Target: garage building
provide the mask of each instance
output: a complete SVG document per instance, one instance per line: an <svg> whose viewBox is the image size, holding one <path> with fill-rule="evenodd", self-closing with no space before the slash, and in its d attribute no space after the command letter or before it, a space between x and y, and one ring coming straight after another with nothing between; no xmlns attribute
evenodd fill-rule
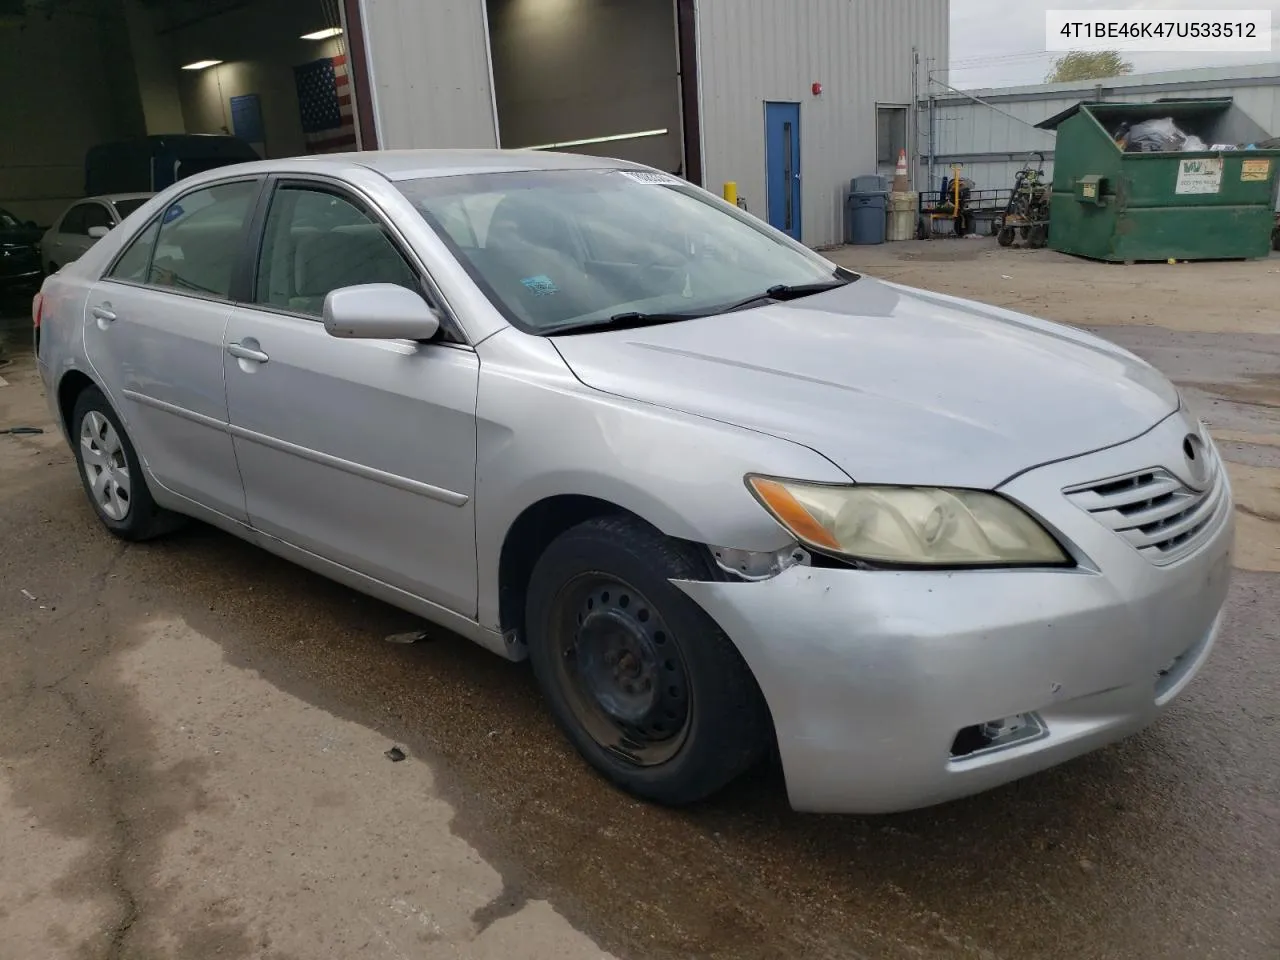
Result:
<svg viewBox="0 0 1280 960"><path fill-rule="evenodd" d="M948 57L949 0L142 0L0 0L0 64L7 93L0 104L0 206L45 225L85 190L84 154L96 144L158 134L235 134L269 157L358 148L495 147L566 150L642 161L718 191L731 180L748 209L815 247L842 240L844 199L853 175L891 171L901 148L915 159L921 77Z"/></svg>

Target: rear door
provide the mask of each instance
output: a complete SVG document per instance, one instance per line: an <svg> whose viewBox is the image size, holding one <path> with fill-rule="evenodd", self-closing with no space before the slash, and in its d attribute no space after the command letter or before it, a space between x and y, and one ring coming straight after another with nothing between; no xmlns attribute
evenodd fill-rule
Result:
<svg viewBox="0 0 1280 960"><path fill-rule="evenodd" d="M261 187L260 178L242 178L196 189L180 197L136 236L89 293L85 326L86 352L116 411L121 415L138 452L163 488L242 523L248 519L229 430L223 379L223 335L232 310L232 290L244 248L250 213Z"/></svg>
<svg viewBox="0 0 1280 960"><path fill-rule="evenodd" d="M330 290L365 283L396 283L426 294L425 278L398 235L367 200L337 184L320 180L279 181L265 216L252 303L235 308L226 335L225 375L230 422L252 525L261 532L472 618L476 611L476 569L473 501L476 455L476 404L479 364L476 353L458 337L425 344L401 340L342 340L329 337L321 320L324 298Z"/></svg>

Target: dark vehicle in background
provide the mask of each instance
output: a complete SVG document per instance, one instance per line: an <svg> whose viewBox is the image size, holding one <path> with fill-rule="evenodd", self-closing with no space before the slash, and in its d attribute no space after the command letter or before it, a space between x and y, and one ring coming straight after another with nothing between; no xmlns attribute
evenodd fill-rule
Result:
<svg viewBox="0 0 1280 960"><path fill-rule="evenodd" d="M0 207L0 293L28 287L33 289L38 287L43 277L40 260L39 245L43 230L33 222L22 220Z"/></svg>
<svg viewBox="0 0 1280 960"><path fill-rule="evenodd" d="M157 192L193 174L228 165L261 159L249 143L235 136L203 134L173 134L150 136L96 145L87 151L85 162L85 196L111 194Z"/></svg>

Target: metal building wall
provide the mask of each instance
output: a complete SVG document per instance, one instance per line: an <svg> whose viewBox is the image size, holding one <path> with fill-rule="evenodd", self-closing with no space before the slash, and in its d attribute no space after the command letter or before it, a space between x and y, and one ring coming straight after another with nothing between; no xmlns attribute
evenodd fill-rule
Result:
<svg viewBox="0 0 1280 960"><path fill-rule="evenodd" d="M497 145L484 2L480 0L361 0L361 11L369 59L379 143L383 149L443 147L454 148L491 148Z"/></svg>
<svg viewBox="0 0 1280 960"><path fill-rule="evenodd" d="M1055 134L1032 126L1086 99L1103 99L1118 102L1139 102L1171 97L1231 97L1235 104L1272 135L1280 135L1280 62L1247 67L1202 69L1131 76L1081 84L1059 84L971 91L975 95L993 106L989 107L951 92L935 101L935 125L937 148L935 180L948 175L952 162L963 163L963 175L972 179L978 189L1007 188L1030 151L1042 150L1046 157L1045 170L1051 176ZM923 106L921 164L927 163L927 107Z"/></svg>
<svg viewBox="0 0 1280 960"><path fill-rule="evenodd" d="M876 171L876 103L909 106L913 98L913 46L920 56L920 95L924 92L925 63L931 58L939 65L948 62L949 0L697 0L702 143L707 187L717 191L725 181L735 181L751 212L766 215L764 102L788 101L801 103L802 235L806 244L823 245L839 242L843 234L843 206L851 177ZM823 83L821 97L810 93L813 82Z"/></svg>

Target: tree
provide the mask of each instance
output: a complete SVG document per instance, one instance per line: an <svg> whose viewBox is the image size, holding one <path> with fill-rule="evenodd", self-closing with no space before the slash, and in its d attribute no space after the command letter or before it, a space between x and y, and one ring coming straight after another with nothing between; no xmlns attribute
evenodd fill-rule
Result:
<svg viewBox="0 0 1280 960"><path fill-rule="evenodd" d="M1133 63L1123 60L1117 51L1074 51L1066 54L1055 61L1052 71L1046 76L1046 82L1053 83L1107 78L1133 73Z"/></svg>

